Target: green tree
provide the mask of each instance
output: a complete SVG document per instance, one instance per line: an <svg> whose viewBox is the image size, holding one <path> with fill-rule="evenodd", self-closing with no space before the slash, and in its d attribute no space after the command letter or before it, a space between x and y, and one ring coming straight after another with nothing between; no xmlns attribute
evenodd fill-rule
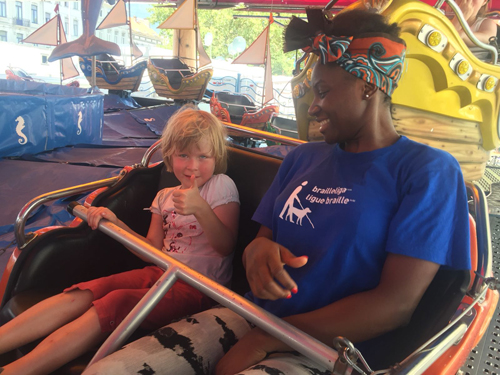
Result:
<svg viewBox="0 0 500 375"><path fill-rule="evenodd" d="M268 24L268 19L260 18L234 18L234 14L242 14L243 12L234 8L210 10L198 10L199 24L199 28L202 40L209 31L213 36L213 41L210 50L213 58L220 56L231 61L238 56L229 55L228 45L232 43L233 39L238 36L244 37L248 47L259 35ZM277 23L273 23L270 29L270 44L272 67L273 75L291 75L294 65L296 54L292 52L284 54L282 50L282 36L284 28ZM150 16L149 21L153 24L159 24L169 17L176 9L157 6L149 7ZM166 48L172 48L172 42L173 30L160 30L160 35L164 37L168 42L164 44ZM247 15L263 15L262 13L246 12ZM283 23L282 18L279 23ZM289 22L285 20L286 25Z"/></svg>

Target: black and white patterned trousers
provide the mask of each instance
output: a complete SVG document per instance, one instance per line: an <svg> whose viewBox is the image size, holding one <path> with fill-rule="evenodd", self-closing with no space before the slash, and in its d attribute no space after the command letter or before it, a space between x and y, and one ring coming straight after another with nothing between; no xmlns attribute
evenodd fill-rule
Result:
<svg viewBox="0 0 500 375"><path fill-rule="evenodd" d="M149 335L127 345L121 349L88 368L82 375L140 374L145 375L209 375L213 373L217 363L228 350L244 335L253 327L244 319L226 307L216 307L170 324ZM240 373L246 375L268 374L273 375L324 375L331 374L327 369L321 368L313 361L297 353L276 353Z"/></svg>

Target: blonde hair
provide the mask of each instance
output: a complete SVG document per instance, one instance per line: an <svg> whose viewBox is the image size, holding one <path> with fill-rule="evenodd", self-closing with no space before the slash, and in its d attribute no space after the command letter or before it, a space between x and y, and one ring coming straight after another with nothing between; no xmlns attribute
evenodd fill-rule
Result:
<svg viewBox="0 0 500 375"><path fill-rule="evenodd" d="M172 157L176 151L182 151L194 144L199 143L201 139L206 137L212 146L212 155L215 160L215 165L214 174L224 173L227 169L227 158L226 135L225 129L218 119L210 113L202 111L191 105L186 105L173 114L167 123L161 138L161 147L164 162L168 171L172 172Z"/></svg>

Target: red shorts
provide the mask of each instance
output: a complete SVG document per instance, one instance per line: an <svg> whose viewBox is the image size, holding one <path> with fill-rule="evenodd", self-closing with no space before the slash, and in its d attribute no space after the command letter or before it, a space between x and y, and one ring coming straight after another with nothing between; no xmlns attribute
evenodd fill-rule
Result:
<svg viewBox="0 0 500 375"><path fill-rule="evenodd" d="M82 282L64 290L66 292L76 289L92 291L94 297L93 304L97 312L102 332L109 332L114 330L148 291L151 286L156 282L163 273L161 269L155 266L149 266L142 269L133 270L86 282ZM154 330L167 324L176 319L205 310L214 305L214 301L199 291L179 279L174 284L141 324L141 329Z"/></svg>

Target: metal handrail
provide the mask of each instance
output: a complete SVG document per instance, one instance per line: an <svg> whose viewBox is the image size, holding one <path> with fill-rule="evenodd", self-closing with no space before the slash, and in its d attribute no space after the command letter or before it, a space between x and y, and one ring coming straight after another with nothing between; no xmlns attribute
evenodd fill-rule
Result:
<svg viewBox="0 0 500 375"><path fill-rule="evenodd" d="M15 223L14 231L18 249L22 250L30 241L34 239L36 235L32 234L28 240L27 239L25 233L25 225L27 220L32 212L44 203L58 199L82 193L100 188L114 185L117 182L121 179L123 175L115 177L75 186L46 193L34 198L24 205L18 214Z"/></svg>
<svg viewBox="0 0 500 375"><path fill-rule="evenodd" d="M296 146L307 142L292 138L251 128L243 126L233 124L229 123L223 123L227 129L237 131L246 135L250 135L254 138L259 138L281 143L284 144ZM148 167L151 159L154 153L160 148L161 144L161 140L158 140L146 151L141 161L140 165L144 167Z"/></svg>
<svg viewBox="0 0 500 375"><path fill-rule="evenodd" d="M478 254L478 262L474 280L471 289L469 290L469 294L474 297L480 293L484 287L484 282L485 278L492 276L492 256L491 235L487 202L486 196L480 186L475 183L467 182L466 185L468 192L471 194L474 207L476 226L476 230Z"/></svg>
<svg viewBox="0 0 500 375"><path fill-rule="evenodd" d="M413 354L401 364L390 370L388 374L395 375L418 375L422 374L444 353L461 339L476 316L475 310L471 310L469 315L465 316L453 326L453 328L449 329L446 334L442 335L434 342L430 345L426 347L417 354Z"/></svg>
<svg viewBox="0 0 500 375"><path fill-rule="evenodd" d="M125 246L132 252L147 261L155 264L166 271L103 344L90 362L89 366L121 347L124 342L140 324L178 278L200 291L217 302L229 308L246 319L312 360L332 371L338 356L337 351L308 335L281 319L271 314L243 297L219 284L157 249L137 236L121 228L106 220L100 220L98 229ZM87 208L77 203L71 204L68 211L83 220L87 218Z"/></svg>
<svg viewBox="0 0 500 375"><path fill-rule="evenodd" d="M254 138L260 138L272 141L282 143L280 144L292 145L297 146L307 142L301 140L276 134L247 127L224 122L223 124L225 125L227 129L237 131L244 134L252 136Z"/></svg>
<svg viewBox="0 0 500 375"><path fill-rule="evenodd" d="M441 7L445 1L449 5L456 15L459 22L462 28L467 36L475 45L488 51L492 54L491 60L491 64L496 65L498 60L498 53L497 49L493 46L479 41L465 19L461 10L459 6L452 0L438 0L434 6L437 9L441 8Z"/></svg>

